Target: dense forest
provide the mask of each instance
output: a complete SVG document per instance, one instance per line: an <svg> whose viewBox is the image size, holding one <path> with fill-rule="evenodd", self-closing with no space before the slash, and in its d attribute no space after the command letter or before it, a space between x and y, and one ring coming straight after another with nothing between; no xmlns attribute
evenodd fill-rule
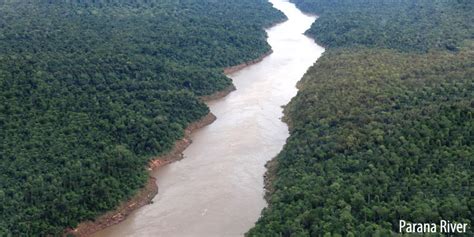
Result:
<svg viewBox="0 0 474 237"><path fill-rule="evenodd" d="M469 0L382 0L378 1L366 0L291 0L300 8L320 16L307 33L323 46L331 48L340 47L356 47L360 46L386 48L409 52L425 52L435 49L445 49L451 51L457 51L464 40L473 37L472 21L474 23L474 4Z"/></svg>
<svg viewBox="0 0 474 237"><path fill-rule="evenodd" d="M474 144L474 30L472 25L474 13L472 1L416 1L412 0L382 1L348 0L344 1L316 0L293 0L302 10L321 15L306 34L327 47L327 51L308 71L298 85L299 93L285 108L285 118L290 127L290 136L282 152L275 159L276 167L272 175L272 186L268 195L269 207L263 210L261 219L246 235L251 236L391 236L397 233L400 219L418 223L438 223L442 219L467 224L471 227L462 236L473 236L472 226L474 214L473 184Z"/></svg>
<svg viewBox="0 0 474 237"><path fill-rule="evenodd" d="M19 0L15 1L0 1L0 236L34 236L57 235L66 227L73 227L83 220L92 219L135 193L144 183L147 178L145 167L149 159L170 149L174 141L182 137L184 128L191 122L198 120L210 111L198 98L230 86L231 82L222 72L222 68L254 59L270 50L263 28L284 19L284 15L264 0L215 1L209 0L119 0L115 1L97 0Z"/></svg>

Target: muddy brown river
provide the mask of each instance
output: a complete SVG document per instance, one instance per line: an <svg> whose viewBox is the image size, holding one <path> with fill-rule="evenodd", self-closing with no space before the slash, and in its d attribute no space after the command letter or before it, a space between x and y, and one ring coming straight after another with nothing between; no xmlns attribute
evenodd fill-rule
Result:
<svg viewBox="0 0 474 237"><path fill-rule="evenodd" d="M230 75L237 89L226 97L208 103L211 110L217 117L216 121L210 125L193 133L192 138L193 142L184 152L185 159L171 164L154 172L159 190L153 204L145 206L131 214L125 221L96 233L94 237L141 236L186 237L191 236L206 237L241 236L253 226L266 204L264 199L263 176L266 170L264 166L267 161L276 156L283 146L289 134L286 124L281 121L283 105L287 104L297 91L295 87L297 82L322 53L325 49L315 44L313 40L303 35L314 21L316 17L303 14L291 3L281 0L271 0L275 7L287 15L288 20L267 30L269 43L272 47L273 53L262 61Z"/></svg>

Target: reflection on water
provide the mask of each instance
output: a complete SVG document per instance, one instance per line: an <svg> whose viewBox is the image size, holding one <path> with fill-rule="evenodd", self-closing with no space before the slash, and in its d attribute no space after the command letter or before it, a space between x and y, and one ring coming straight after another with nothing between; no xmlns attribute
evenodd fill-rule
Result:
<svg viewBox="0 0 474 237"><path fill-rule="evenodd" d="M211 110L218 118L214 123L192 134L193 144L183 152L186 158L160 169L153 174L157 179L159 193L154 200L154 204L146 206L134 212L123 222L95 234L94 236L165 236L242 236L258 219L261 211L265 205L263 185L264 164L279 153L289 135L286 124L281 122L282 110L281 106L287 104L292 97L296 95L296 83L324 50L303 34L316 18L301 13L293 4L282 0L272 0L274 7L284 12L289 20L268 30L268 40L274 52L259 63L231 75L237 90L222 99L208 103Z"/></svg>

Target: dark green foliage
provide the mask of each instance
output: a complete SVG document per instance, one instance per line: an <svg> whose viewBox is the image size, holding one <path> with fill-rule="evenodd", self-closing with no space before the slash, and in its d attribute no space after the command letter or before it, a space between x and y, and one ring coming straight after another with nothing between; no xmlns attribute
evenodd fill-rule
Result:
<svg viewBox="0 0 474 237"><path fill-rule="evenodd" d="M411 222L439 223L441 219L465 223L470 226L469 232L462 236L472 236L474 202L473 198L474 130L474 81L473 6L472 1L440 1L291 0L304 10L321 15L308 32L329 49L306 74L299 84L300 92L285 109L286 118L290 126L290 136L284 149L276 158L278 165L268 207L254 228L248 232L247 236L391 236L398 233L398 221L402 219Z"/></svg>
<svg viewBox="0 0 474 237"><path fill-rule="evenodd" d="M455 55L448 53L435 53L421 56L385 50L362 50L346 52L331 51L320 59L308 72L300 83L298 96L294 98L285 110L292 127L291 135L284 150L277 158L279 166L275 183L275 192L271 195L270 208L265 210L256 227L249 232L249 236L320 236L326 233L361 236L372 236L377 232L398 231L398 219L416 222L430 222L439 223L440 219L472 223L473 200L472 195L472 164L474 160L473 114L474 83L474 54L470 51Z"/></svg>
<svg viewBox="0 0 474 237"><path fill-rule="evenodd" d="M95 1L91 0L71 1L0 1L0 236L6 234L32 236L58 234L66 227L75 225L81 220L94 218L102 212L112 208L135 192L146 180L145 166L149 158L169 150L175 140L181 138L185 127L208 113L208 109L198 98L229 86L231 82L221 72L223 67L254 59L269 50L263 28L283 18L282 14L274 10L265 0L221 1L194 0L176 1L169 0L151 1Z"/></svg>
<svg viewBox="0 0 474 237"><path fill-rule="evenodd" d="M464 0L333 0L290 0L302 9L320 15L319 19L314 23L308 33L324 46L331 47L348 47L361 46L390 48L405 51L414 51L425 52L431 49L445 49L456 52L463 44L465 39L474 39L474 29L472 25L474 21L474 5L472 1Z"/></svg>

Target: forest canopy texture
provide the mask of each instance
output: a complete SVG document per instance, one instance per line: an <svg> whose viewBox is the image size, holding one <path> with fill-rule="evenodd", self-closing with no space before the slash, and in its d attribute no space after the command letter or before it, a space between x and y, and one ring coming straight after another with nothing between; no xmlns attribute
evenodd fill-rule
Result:
<svg viewBox="0 0 474 237"><path fill-rule="evenodd" d="M248 232L247 236L391 236L397 233L400 219L418 223L438 223L442 220L469 224L470 228L463 236L472 236L474 202L473 198L474 130L474 55L473 2L461 0L445 1L441 0L427 1L403 0L398 1L332 0L290 0L303 10L320 16L307 33L327 48L326 52L308 71L298 86L298 94L285 109L286 119L290 126L290 136L284 149L276 158L276 169L271 175L273 181L268 206L254 228Z"/></svg>
<svg viewBox="0 0 474 237"><path fill-rule="evenodd" d="M184 128L191 122L198 120L210 111L198 98L231 86L231 81L222 74L222 68L255 59L270 50L263 28L284 19L284 15L276 10L265 0L214 1L210 0L118 0L114 1L96 0L19 0L15 1L0 1L0 235L25 236L59 235L65 227L75 227L81 220L92 219L135 193L147 181L145 167L149 158L168 151L176 139L182 138Z"/></svg>

